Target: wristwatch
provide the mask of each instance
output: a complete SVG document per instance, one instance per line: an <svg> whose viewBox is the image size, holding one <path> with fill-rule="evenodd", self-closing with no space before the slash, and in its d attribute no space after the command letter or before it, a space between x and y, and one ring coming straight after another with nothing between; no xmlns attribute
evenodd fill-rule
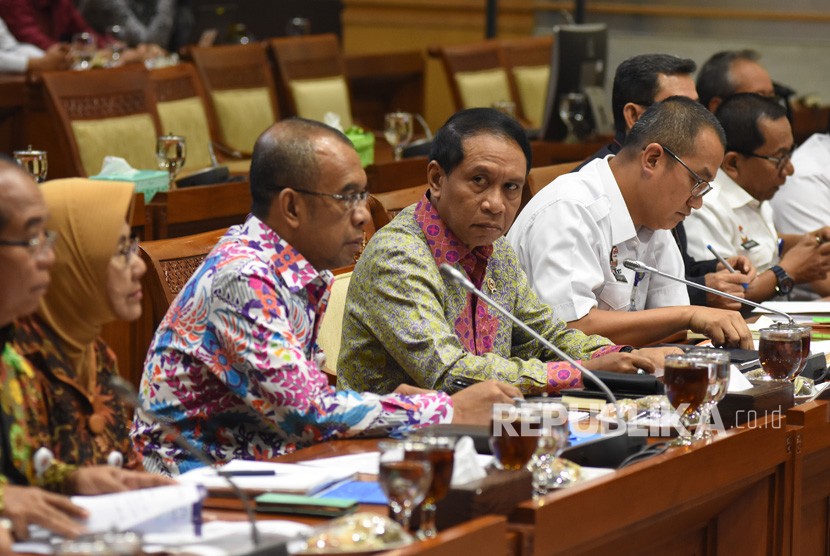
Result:
<svg viewBox="0 0 830 556"><path fill-rule="evenodd" d="M794 282L784 269L777 265L775 265L770 268L776 275L777 284L775 288L778 295L788 295L792 290L794 286Z"/></svg>

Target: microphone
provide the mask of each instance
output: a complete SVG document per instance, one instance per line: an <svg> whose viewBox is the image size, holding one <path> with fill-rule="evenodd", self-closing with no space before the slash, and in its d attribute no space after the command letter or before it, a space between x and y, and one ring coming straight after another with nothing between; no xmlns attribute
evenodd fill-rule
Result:
<svg viewBox="0 0 830 556"><path fill-rule="evenodd" d="M117 396L135 410L140 409L158 425L162 432L172 437L173 442L188 454L207 466L212 467L215 462L211 461L205 454L177 431L162 421L158 415L150 409L142 407L134 387L124 379L114 374L109 380L109 384ZM255 549L260 547L261 541L250 499L226 474L218 473L231 488L235 496L242 504L251 528L251 541Z"/></svg>
<svg viewBox="0 0 830 556"><path fill-rule="evenodd" d="M792 316L784 312L767 307L755 302L700 284L663 272L656 268L646 265L640 261L632 259L627 259L622 262L625 267L636 272L651 273L676 281L680 282L698 289L736 301L742 304L765 310L779 315L784 317L791 323L795 322Z"/></svg>
<svg viewBox="0 0 830 556"><path fill-rule="evenodd" d="M619 420L621 415L616 398L607 385L594 374L562 350L554 345L523 322L514 315L476 287L462 272L446 263L442 263L438 269L444 276L480 298L519 327L561 358L575 367L585 376L591 379L613 403L616 409L616 415Z"/></svg>

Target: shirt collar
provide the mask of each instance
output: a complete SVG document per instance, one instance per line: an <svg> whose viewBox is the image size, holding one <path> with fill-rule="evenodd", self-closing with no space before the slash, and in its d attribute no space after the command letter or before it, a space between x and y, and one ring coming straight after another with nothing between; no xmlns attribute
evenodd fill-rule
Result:
<svg viewBox="0 0 830 556"><path fill-rule="evenodd" d="M613 173L610 168L609 162L615 155L610 155L605 158L597 162L597 171L599 172L602 183L608 197L610 205L610 211L609 218L611 230L611 245L618 245L633 238L638 235L633 222L629 211Z"/></svg>
<svg viewBox="0 0 830 556"><path fill-rule="evenodd" d="M761 203L751 195L725 172L719 168L713 185L719 189L719 196L724 204L730 208L734 209L746 206L756 209L760 207Z"/></svg>
<svg viewBox="0 0 830 556"><path fill-rule="evenodd" d="M326 270L318 272L304 256L284 240L271 228L255 216L250 215L237 234L236 239L250 249L256 252L261 260L267 262L274 272L280 275L289 290L293 293L310 286L328 285L332 278L331 272Z"/></svg>
<svg viewBox="0 0 830 556"><path fill-rule="evenodd" d="M453 265L464 260L470 260L474 267L476 259L488 260L494 250L492 245L480 246L471 250L447 227L430 201L428 190L415 208L414 217L425 236L430 249L437 266L445 263Z"/></svg>

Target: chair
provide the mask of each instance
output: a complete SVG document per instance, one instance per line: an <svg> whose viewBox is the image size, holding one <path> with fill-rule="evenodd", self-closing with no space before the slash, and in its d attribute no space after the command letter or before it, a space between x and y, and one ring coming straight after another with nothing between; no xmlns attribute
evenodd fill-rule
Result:
<svg viewBox="0 0 830 556"><path fill-rule="evenodd" d="M420 201L428 187L425 183L417 186L381 193L374 195L377 199L391 216L396 215L400 210Z"/></svg>
<svg viewBox="0 0 830 556"><path fill-rule="evenodd" d="M585 142L573 143L567 143L548 141L531 141L532 157L533 167L547 166L580 160L584 160L599 150L614 138L608 137L599 137L597 139Z"/></svg>
<svg viewBox="0 0 830 556"><path fill-rule="evenodd" d="M523 190L522 194L521 209L525 206L529 200L543 188L562 175L572 172L583 161L568 162L549 166L531 168L526 186Z"/></svg>
<svg viewBox="0 0 830 556"><path fill-rule="evenodd" d="M155 153L155 144L160 128L153 95L149 83L148 73L142 65L123 68L85 72L70 71L44 73L42 77L47 94L49 109L59 127L68 148L72 166L71 170L75 176L87 176L99 174L104 157L110 155L124 158L136 169L158 169Z"/></svg>
<svg viewBox="0 0 830 556"><path fill-rule="evenodd" d="M220 184L192 187L157 193L146 207L151 213L154 239L163 239L196 233L242 223L251 210L252 202L249 183L245 180Z"/></svg>
<svg viewBox="0 0 830 556"><path fill-rule="evenodd" d="M143 280L143 284L151 302L153 328L156 329L173 301L192 275L225 232L225 228L188 236L140 243L140 253L147 266L148 270Z"/></svg>
<svg viewBox="0 0 830 556"><path fill-rule="evenodd" d="M525 120L534 128L539 128L542 124L550 75L551 54L553 43L553 36L527 37L511 39L500 39L499 43L502 53L502 58L507 69L512 88L516 93L519 101L517 105L517 115Z"/></svg>
<svg viewBox="0 0 830 556"><path fill-rule="evenodd" d="M187 154L183 175L212 165L210 145L215 144L218 137L217 125L208 109L207 98L195 68L190 63L182 63L175 65L157 69L150 71L150 82L154 90L162 132L184 136L187 140ZM231 172L247 174L250 166L250 159L230 159L226 151L217 146L218 154L222 164L228 166Z"/></svg>
<svg viewBox="0 0 830 556"><path fill-rule="evenodd" d="M334 270L335 277L325 314L319 328L317 339L317 343L326 355L326 363L324 371L328 374L330 384L336 382L336 375L337 361L341 345L342 324L345 308L346 297L354 265Z"/></svg>
<svg viewBox="0 0 830 556"><path fill-rule="evenodd" d="M249 157L258 136L270 125L280 119L273 78L264 43L252 43L244 45L227 45L207 47L193 47L188 50L210 99L209 108L217 124L221 144L238 155Z"/></svg>
<svg viewBox="0 0 830 556"><path fill-rule="evenodd" d="M290 37L272 39L269 43L275 62L280 98L284 100L289 114L319 121L323 121L326 112L333 112L339 115L343 130L352 126L352 115L349 86L345 76L346 72L336 35L331 34Z"/></svg>
<svg viewBox="0 0 830 556"><path fill-rule="evenodd" d="M425 182L428 157L413 157L395 161L369 165L365 169L367 176L367 190L374 194L387 192L422 184Z"/></svg>
<svg viewBox="0 0 830 556"><path fill-rule="evenodd" d="M474 107L490 107L496 102L508 100L516 102L516 95L511 89L510 81L503 62L501 50L497 41L490 40L468 44L434 47L428 50L431 56L440 58L445 71L456 110Z"/></svg>

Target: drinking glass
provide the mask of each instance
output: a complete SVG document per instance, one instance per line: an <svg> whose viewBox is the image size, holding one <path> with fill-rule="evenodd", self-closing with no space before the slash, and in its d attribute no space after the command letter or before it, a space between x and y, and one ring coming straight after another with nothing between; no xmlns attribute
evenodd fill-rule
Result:
<svg viewBox="0 0 830 556"><path fill-rule="evenodd" d="M795 378L804 371L807 362L809 358L812 332L812 327L807 324L787 323L776 323L772 328L789 329L793 329L801 331L801 362L794 376Z"/></svg>
<svg viewBox="0 0 830 556"><path fill-rule="evenodd" d="M532 483L534 497L537 498L554 489L569 486L575 482L578 478L575 468L559 457L568 443L569 434L568 409L563 404L551 402L524 402L518 406L534 415L533 420L539 422L537 447L528 465L533 475Z"/></svg>
<svg viewBox="0 0 830 556"><path fill-rule="evenodd" d="M759 353L759 359L762 367L767 374L768 380L782 382L792 380L801 367L803 348L803 332L799 329L793 328L775 327L760 330Z"/></svg>
<svg viewBox="0 0 830 556"><path fill-rule="evenodd" d="M711 369L707 358L693 351L688 353L667 355L665 359L664 370L664 383L667 396L671 405L677 410L682 412L680 418L681 429L678 439L674 441L674 445L690 445L694 440L690 431L694 427L699 425L701 419L700 410L701 406L710 399L710 377Z"/></svg>
<svg viewBox="0 0 830 556"><path fill-rule="evenodd" d="M694 436L695 440L711 437L711 433L708 429L708 424L714 407L725 397L728 388L731 359L727 351L710 348L700 348L689 351L694 355L705 359L709 367L709 395L707 400L702 404L700 422Z"/></svg>
<svg viewBox="0 0 830 556"><path fill-rule="evenodd" d="M302 36L309 35L311 30L311 23L309 19L304 17L292 17L286 25L286 36Z"/></svg>
<svg viewBox="0 0 830 556"><path fill-rule="evenodd" d="M579 141L581 135L585 133L585 129L587 125L587 116L588 106L587 97L582 93L573 92L564 94L560 99L559 106L559 115L567 129L567 135L563 142L570 143L574 143Z"/></svg>
<svg viewBox="0 0 830 556"><path fill-rule="evenodd" d="M413 121L413 114L399 111L386 114L385 119L384 136L388 143L393 147L395 160L401 160L404 147L411 141L414 132Z"/></svg>
<svg viewBox="0 0 830 556"><path fill-rule="evenodd" d="M73 61L73 69L80 70L89 70L92 66L92 61L96 52L96 44L95 37L89 32L76 33L72 38L71 51Z"/></svg>
<svg viewBox="0 0 830 556"><path fill-rule="evenodd" d="M37 183L42 183L46 179L48 168L47 151L33 150L30 144L26 150L20 151L14 151L13 154L15 161L28 172Z"/></svg>
<svg viewBox="0 0 830 556"><path fill-rule="evenodd" d="M379 470L379 482L388 499L392 518L406 530L410 531L410 522L413 508L423 501L432 482L432 466L428 461L424 461L406 458L403 442L380 442L379 447L381 452Z"/></svg>
<svg viewBox="0 0 830 556"><path fill-rule="evenodd" d="M117 24L105 27L106 33L112 41L109 46L111 53L109 65L111 68L121 64L121 58L125 48L125 35L123 27Z"/></svg>
<svg viewBox="0 0 830 556"><path fill-rule="evenodd" d="M491 422L491 436L489 441L497 466L501 469L514 471L524 469L535 452L539 441L541 424L538 415L535 415L531 406L524 407L511 404L496 404L493 408L493 414Z"/></svg>
<svg viewBox="0 0 830 556"><path fill-rule="evenodd" d="M185 164L186 158L186 142L184 137L170 134L159 136L157 140L156 153L157 159L159 166L162 170L167 170L169 174L169 190L175 189L175 176L180 168Z"/></svg>
<svg viewBox="0 0 830 556"><path fill-rule="evenodd" d="M428 461L432 468L432 480L421 507L420 526L417 535L420 539L433 538L438 534L435 522L437 508L436 503L445 497L450 487L454 464L454 453L455 439L450 437L432 436L426 436L413 441L408 441L404 444L405 460Z"/></svg>

